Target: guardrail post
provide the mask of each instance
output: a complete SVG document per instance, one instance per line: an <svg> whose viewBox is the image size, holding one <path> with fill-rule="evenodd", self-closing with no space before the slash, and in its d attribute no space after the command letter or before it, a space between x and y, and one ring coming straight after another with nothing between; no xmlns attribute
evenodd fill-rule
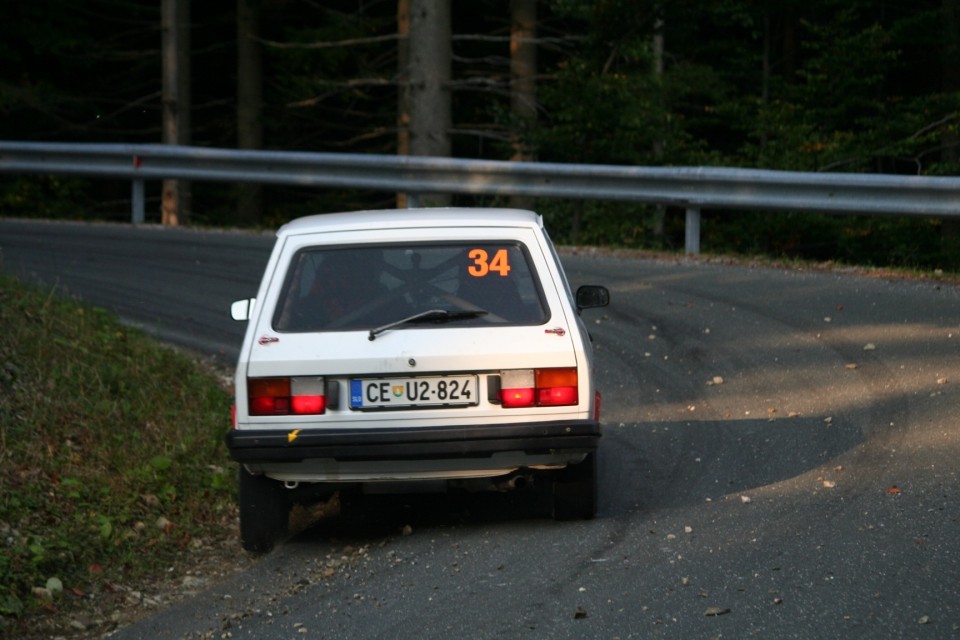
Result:
<svg viewBox="0 0 960 640"><path fill-rule="evenodd" d="M687 207L686 212L685 239L685 250L687 255L700 255L700 238L701 216L701 211L699 207Z"/></svg>
<svg viewBox="0 0 960 640"><path fill-rule="evenodd" d="M143 179L134 179L132 182L132 190L131 194L132 224L142 224L145 220L145 187ZM142 165L142 160L140 155L133 155L132 162L134 170L139 170Z"/></svg>
<svg viewBox="0 0 960 640"><path fill-rule="evenodd" d="M142 224L145 220L145 189L144 180L132 180L132 224Z"/></svg>

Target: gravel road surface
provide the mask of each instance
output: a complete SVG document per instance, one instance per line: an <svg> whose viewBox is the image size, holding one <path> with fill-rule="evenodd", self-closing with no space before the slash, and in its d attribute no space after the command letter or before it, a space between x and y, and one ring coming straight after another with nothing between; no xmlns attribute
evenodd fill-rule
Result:
<svg viewBox="0 0 960 640"><path fill-rule="evenodd" d="M960 638L960 298L956 284L829 273L567 251L564 260L572 284L599 283L611 288L612 306L586 314L598 353L598 377L604 393L600 516L591 522L560 523L544 518L535 491L468 496L407 495L364 499L350 516L323 520L240 573L115 634L113 638L659 638ZM41 281L105 307L162 338L231 362L244 330L227 317L230 301L254 295L272 240L270 235L0 220L0 267Z"/></svg>

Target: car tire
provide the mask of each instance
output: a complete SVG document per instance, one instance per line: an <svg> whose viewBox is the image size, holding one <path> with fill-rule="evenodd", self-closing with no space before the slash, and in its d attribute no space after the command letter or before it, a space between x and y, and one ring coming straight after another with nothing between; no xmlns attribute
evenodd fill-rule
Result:
<svg viewBox="0 0 960 640"><path fill-rule="evenodd" d="M596 452L591 452L580 463L569 465L556 473L553 483L553 511L554 519L563 521L592 519L596 516L598 497L598 491L597 456Z"/></svg>
<svg viewBox="0 0 960 640"><path fill-rule="evenodd" d="M290 504L285 490L279 482L262 475L252 475L241 465L239 472L239 492L240 534L242 547L246 550L255 553L267 553L288 533L289 525Z"/></svg>

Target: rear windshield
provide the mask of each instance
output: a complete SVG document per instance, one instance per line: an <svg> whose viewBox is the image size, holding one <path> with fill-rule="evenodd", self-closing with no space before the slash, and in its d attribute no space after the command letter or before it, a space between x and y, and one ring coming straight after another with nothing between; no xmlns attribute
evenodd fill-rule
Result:
<svg viewBox="0 0 960 640"><path fill-rule="evenodd" d="M293 258L273 319L273 329L283 332L301 332L370 329L429 311L440 310L449 314L445 321L456 320L456 326L486 326L492 324L541 324L547 320L542 294L524 246L514 241L500 242L413 245L322 247L301 249ZM440 320L435 313L413 323L411 327L429 327Z"/></svg>

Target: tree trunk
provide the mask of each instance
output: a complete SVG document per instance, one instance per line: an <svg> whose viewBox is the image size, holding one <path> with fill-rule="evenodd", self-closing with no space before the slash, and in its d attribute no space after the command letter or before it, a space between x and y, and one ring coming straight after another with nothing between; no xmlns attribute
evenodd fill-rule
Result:
<svg viewBox="0 0 960 640"><path fill-rule="evenodd" d="M527 162L534 160L535 154L530 144L528 131L537 121L537 88L536 84L537 62L537 49L535 41L537 33L537 0L510 0L511 20L510 64L511 72L511 110L514 122L512 136L512 161ZM523 209L534 209L535 199L529 196L512 196L510 200L511 206Z"/></svg>
<svg viewBox="0 0 960 640"><path fill-rule="evenodd" d="M947 93L960 92L960 0L942 0L943 35L944 47L942 54L942 92ZM949 162L956 162L960 156L958 145L960 141L955 131L948 130L943 139L943 160Z"/></svg>
<svg viewBox="0 0 960 640"><path fill-rule="evenodd" d="M397 19L398 48L397 52L398 60L398 96L397 119L397 156L410 156L410 88L409 84L410 72L410 51L409 47L410 23L410 0L398 0ZM396 195L396 208L406 208L408 204L407 194L399 191Z"/></svg>
<svg viewBox="0 0 960 640"><path fill-rule="evenodd" d="M942 89L945 95L960 90L960 0L942 0L941 11L943 26L943 37L944 47L942 53ZM960 222L954 219L944 219L941 228L941 248L945 256L955 256L960 250ZM941 159L945 162L956 163L960 154L960 136L954 131L948 129L941 142L943 151Z"/></svg>
<svg viewBox="0 0 960 640"><path fill-rule="evenodd" d="M190 145L190 110L191 106L190 85L190 23L189 0L162 0L162 57L163 142L167 144ZM190 197L190 187L188 183L174 180L163 180L161 215L162 224L174 226L189 223Z"/></svg>
<svg viewBox="0 0 960 640"><path fill-rule="evenodd" d="M259 14L256 0L237 0L237 142L239 150L261 150L263 143L262 108L263 104L262 85L262 52L258 41L259 27ZM237 215L237 224L244 226L252 226L258 223L262 216L263 196L262 186L257 184L241 184L238 190Z"/></svg>
<svg viewBox="0 0 960 640"><path fill-rule="evenodd" d="M537 0L511 0L511 40L510 44L511 76L511 109L514 119L519 126L514 129L512 144L512 161L532 161L534 154L524 133L525 129L537 120L537 93L536 89L537 49L535 44L537 20Z"/></svg>
<svg viewBox="0 0 960 640"><path fill-rule="evenodd" d="M409 134L410 154L414 156L426 156L449 157L451 152L449 133L452 123L450 87L451 67L451 17L449 0L410 0L409 63L409 93L410 119ZM421 199L420 205L443 206L449 204L450 198L448 194L435 194Z"/></svg>
<svg viewBox="0 0 960 640"><path fill-rule="evenodd" d="M652 38L652 50L653 54L652 71L656 80L662 101L662 87L664 72L664 61L665 47L664 24L661 8L659 4L654 8L657 14L654 23L654 30ZM666 207L662 205L654 205L651 221L652 235L661 243L665 235ZM661 164L664 154L665 144L662 139L656 139L653 144L652 153L654 160L657 164Z"/></svg>

